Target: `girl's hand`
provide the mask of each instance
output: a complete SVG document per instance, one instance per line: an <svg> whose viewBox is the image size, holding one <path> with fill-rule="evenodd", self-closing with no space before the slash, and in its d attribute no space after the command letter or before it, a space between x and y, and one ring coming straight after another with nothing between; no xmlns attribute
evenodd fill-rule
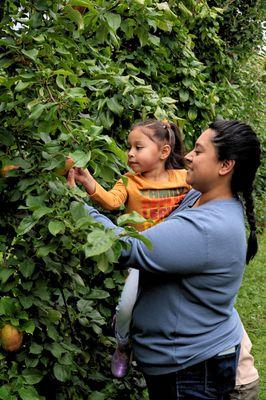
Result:
<svg viewBox="0 0 266 400"><path fill-rule="evenodd" d="M74 178L75 182L78 182L82 184L85 188L89 195L92 195L95 191L96 186L96 182L88 170L89 169L83 169L79 167L74 169Z"/></svg>

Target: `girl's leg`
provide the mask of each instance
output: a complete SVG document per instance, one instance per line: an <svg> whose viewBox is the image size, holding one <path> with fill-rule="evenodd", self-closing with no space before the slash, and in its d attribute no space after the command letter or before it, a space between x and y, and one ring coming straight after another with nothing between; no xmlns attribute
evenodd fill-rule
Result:
<svg viewBox="0 0 266 400"><path fill-rule="evenodd" d="M124 345L128 344L130 326L133 308L135 304L137 296L138 289L139 275L139 271L133 268L129 270L129 273L126 279L119 303L116 309L116 323L115 330L116 336L118 343Z"/></svg>
<svg viewBox="0 0 266 400"><path fill-rule="evenodd" d="M129 333L132 314L133 309L137 296L139 275L139 271L135 269L130 269L128 276L125 283L119 303L117 307L115 330L116 337L117 341L117 348L115 352L112 357L111 368L112 373L115 377L120 378L124 377L127 373L130 362L131 350L129 344Z"/></svg>

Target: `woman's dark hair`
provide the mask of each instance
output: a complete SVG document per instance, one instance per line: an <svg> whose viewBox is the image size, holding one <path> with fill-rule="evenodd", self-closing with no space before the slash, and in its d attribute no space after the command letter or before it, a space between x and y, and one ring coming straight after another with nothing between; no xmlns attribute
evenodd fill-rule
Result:
<svg viewBox="0 0 266 400"><path fill-rule="evenodd" d="M166 169L180 169L185 168L184 149L180 131L178 127L174 124L166 120L147 119L149 120L139 122L139 123L133 125L132 130L137 127L144 128L143 133L148 136L151 140L169 144L171 148L171 152L169 156L166 161L165 166Z"/></svg>
<svg viewBox="0 0 266 400"><path fill-rule="evenodd" d="M250 229L250 233L248 241L246 260L247 264L256 255L258 248L256 229L256 223L254 211L254 205L252 196L254 179L258 168L260 164L261 149L259 140L252 128L244 123L234 120L217 120L209 125L209 128L215 131L213 142L216 148L217 156L220 161L227 160L235 160L235 164L232 177L231 188L234 195L241 194L245 203L245 210Z"/></svg>

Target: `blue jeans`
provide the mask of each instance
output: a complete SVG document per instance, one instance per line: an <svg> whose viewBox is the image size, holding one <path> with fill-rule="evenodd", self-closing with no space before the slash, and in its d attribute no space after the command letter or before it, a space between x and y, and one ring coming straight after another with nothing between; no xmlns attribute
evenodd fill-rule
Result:
<svg viewBox="0 0 266 400"><path fill-rule="evenodd" d="M225 400L229 399L229 395L235 386L235 378L237 365L239 356L240 346L237 346L236 352L227 355L217 356L195 365L179 371L165 375L144 375L147 384L150 400Z"/></svg>

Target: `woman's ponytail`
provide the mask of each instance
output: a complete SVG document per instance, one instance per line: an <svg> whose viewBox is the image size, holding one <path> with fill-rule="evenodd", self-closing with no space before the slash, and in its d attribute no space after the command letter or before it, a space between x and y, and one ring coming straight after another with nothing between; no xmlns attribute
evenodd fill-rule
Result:
<svg viewBox="0 0 266 400"><path fill-rule="evenodd" d="M246 214L248 223L250 228L250 232L248 240L247 252L246 257L246 263L248 264L251 259L256 255L258 249L257 232L255 216L254 211L254 205L252 195L252 189L248 191L243 191L243 197L245 204Z"/></svg>
<svg viewBox="0 0 266 400"><path fill-rule="evenodd" d="M246 260L247 264L256 255L258 248L256 229L256 223L254 209L254 205L252 196L254 179L258 168L260 164L261 151L259 139L250 126L244 123L234 120L217 120L210 124L209 128L215 131L213 142L215 146L219 161L230 160L235 160L235 164L231 182L231 187L233 195L242 195L245 205L245 211L250 230L247 249Z"/></svg>

